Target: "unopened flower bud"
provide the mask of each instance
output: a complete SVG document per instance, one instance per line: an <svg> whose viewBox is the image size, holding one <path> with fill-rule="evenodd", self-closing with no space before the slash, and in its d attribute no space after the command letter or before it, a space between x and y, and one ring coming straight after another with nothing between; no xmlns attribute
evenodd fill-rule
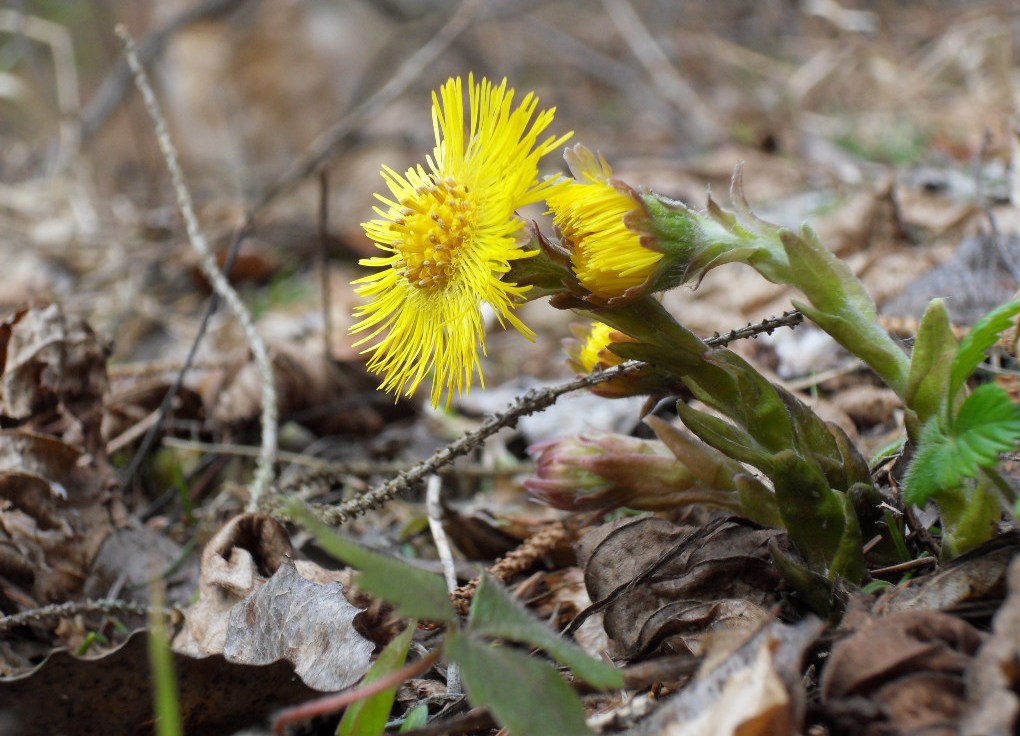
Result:
<svg viewBox="0 0 1020 736"><path fill-rule="evenodd" d="M610 509L624 506L644 510L661 510L691 503L706 503L735 509L739 505L733 492L721 492L705 487L670 451L662 442L606 433L593 433L586 435L541 443L529 449L537 459L537 477L525 480L524 485L535 498L556 508L567 510L585 510Z"/></svg>

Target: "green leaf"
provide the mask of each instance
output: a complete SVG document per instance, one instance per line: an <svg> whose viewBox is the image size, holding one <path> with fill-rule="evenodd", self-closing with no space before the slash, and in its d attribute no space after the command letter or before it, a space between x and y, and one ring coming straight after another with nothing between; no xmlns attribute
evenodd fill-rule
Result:
<svg viewBox="0 0 1020 736"><path fill-rule="evenodd" d="M954 424L954 434L961 449L962 471L969 476L973 476L979 467L993 467L998 464L999 455L1014 449L1020 437L1020 407L1012 401L1007 391L994 384L984 384L973 391L960 408Z"/></svg>
<svg viewBox="0 0 1020 736"><path fill-rule="evenodd" d="M712 350L706 357L707 362L718 366L735 379L738 395L732 406L719 407L725 415L733 419L763 447L772 452L777 452L788 447L794 433L791 413L775 386L745 360L729 349Z"/></svg>
<svg viewBox="0 0 1020 736"><path fill-rule="evenodd" d="M786 527L778 508L776 497L772 490L756 477L747 472L743 472L735 476L734 480L737 487L741 506L741 515L763 526L781 529Z"/></svg>
<svg viewBox="0 0 1020 736"><path fill-rule="evenodd" d="M450 602L445 584L441 576L418 569L399 559L373 551L342 537L314 516L312 512L299 501L295 500L286 505L286 513L310 532L326 552L361 571L355 582L361 588L396 606L403 616L431 621L447 622L455 620L455 612Z"/></svg>
<svg viewBox="0 0 1020 736"><path fill-rule="evenodd" d="M471 605L469 629L471 633L485 637L505 639L532 645L545 651L559 662L572 670L576 676L597 689L606 690L621 688L624 684L624 678L618 670L610 665L591 657L578 647L552 631L544 624L532 616L507 594L505 590L489 576L484 575Z"/></svg>
<svg viewBox="0 0 1020 736"><path fill-rule="evenodd" d="M920 323L911 358L907 384L903 398L905 405L916 413L921 426L937 414L947 393L951 368L957 353L957 340L952 331L948 310L943 299L934 299L928 304Z"/></svg>
<svg viewBox="0 0 1020 736"><path fill-rule="evenodd" d="M357 702L347 708L336 730L336 736L379 736L384 733L394 701L397 689L397 685L368 698ZM417 625L413 619L401 634L394 638L385 648L362 680L361 685L366 685L401 669L405 662Z"/></svg>
<svg viewBox="0 0 1020 736"><path fill-rule="evenodd" d="M847 556L853 554L845 548L857 524L856 518L846 502L845 495L832 489L817 464L787 449L773 457L773 471L770 478L773 482L780 512L791 540L812 569L826 575L831 571L849 578L859 569L858 563ZM858 557L862 556L859 543L855 552ZM839 569L832 568L838 560Z"/></svg>
<svg viewBox="0 0 1020 736"><path fill-rule="evenodd" d="M429 713L427 703L421 702L414 706L406 715L404 721L399 730L399 733L405 733L425 726L428 722Z"/></svg>
<svg viewBox="0 0 1020 736"><path fill-rule="evenodd" d="M947 399L950 411L955 404L956 397L966 381L985 358L986 351L996 343L1000 334L1011 326L1014 318L1020 313L1020 300L1014 300L990 312L977 322L961 343L952 365Z"/></svg>
<svg viewBox="0 0 1020 736"><path fill-rule="evenodd" d="M907 472L904 483L904 500L910 504L922 506L942 491L958 488L962 481L954 455L953 440L942 432L937 417L933 417L924 426L918 446Z"/></svg>
<svg viewBox="0 0 1020 736"><path fill-rule="evenodd" d="M942 555L943 559L951 559L995 537L997 523L1002 517L1001 496L994 488L986 473L980 471L974 484L966 490L965 502L955 508L956 514L946 512L952 504L947 502L947 493L939 497L939 509L943 520Z"/></svg>
<svg viewBox="0 0 1020 736"><path fill-rule="evenodd" d="M1020 406L1014 404L1005 390L993 384L985 384L974 391L963 403L950 433L944 432L936 416L925 425L915 457L906 476L904 498L909 504L922 505L941 492L958 489L966 478L974 477L980 467L990 468L998 464L1000 454L1014 449L1020 437Z"/></svg>
<svg viewBox="0 0 1020 736"><path fill-rule="evenodd" d="M677 402L677 412L687 428L703 441L732 459L749 464L768 474L771 469L771 455L752 438L748 433L724 420L689 406L681 400Z"/></svg>
<svg viewBox="0 0 1020 736"><path fill-rule="evenodd" d="M815 308L831 314L857 314L871 323L877 314L873 298L847 263L839 258L821 243L814 232L805 225L799 232L781 230L780 236L790 262L790 277L795 287L805 294Z"/></svg>
<svg viewBox="0 0 1020 736"><path fill-rule="evenodd" d="M499 724L507 729L511 736L534 736L538 734L555 734L559 736L587 736L592 733L586 724L584 708L578 696L549 664L519 651L480 640L465 632L453 630L448 635L444 649L445 656L460 666L462 679L472 705L489 708Z"/></svg>

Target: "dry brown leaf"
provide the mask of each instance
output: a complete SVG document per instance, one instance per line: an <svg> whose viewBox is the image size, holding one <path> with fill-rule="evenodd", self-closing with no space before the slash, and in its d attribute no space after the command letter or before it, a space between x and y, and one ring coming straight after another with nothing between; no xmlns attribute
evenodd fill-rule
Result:
<svg viewBox="0 0 1020 736"><path fill-rule="evenodd" d="M107 388L106 362L110 346L97 336L84 320L66 317L56 304L45 307L21 310L4 321L0 339L0 414L27 427L40 429L50 424L56 417L75 420L72 426L62 426L61 436L70 441L79 440L88 453L97 454L102 450L101 427L102 404ZM71 429L76 430L78 436L64 436Z"/></svg>
<svg viewBox="0 0 1020 736"><path fill-rule="evenodd" d="M1016 263L1020 257L1020 237L1001 237L989 235L979 235L965 239L949 260L910 282L899 296L884 304L881 311L885 315L920 318L929 301L936 297L946 298L953 324L971 325L989 311L1009 300L1016 290L1016 281L1010 263Z"/></svg>
<svg viewBox="0 0 1020 736"><path fill-rule="evenodd" d="M78 595L97 554L113 528L108 490L112 480L108 470L80 464L81 452L58 439L22 430L0 430L0 499L7 501L0 513L0 586L8 599L18 589L31 598L20 602L36 604L72 599Z"/></svg>
<svg viewBox="0 0 1020 736"><path fill-rule="evenodd" d="M1020 631L1020 557L1012 561L1009 570L1009 595L994 617L992 631L979 650L967 674L967 701L960 728L961 736L1008 736L1016 733L1020 723Z"/></svg>
<svg viewBox="0 0 1020 736"><path fill-rule="evenodd" d="M412 405L404 399L395 404L390 397L381 402L376 390L377 380L368 375L360 364L340 364L322 357L320 353L297 344L277 342L270 347L280 418L295 420L320 435L347 434L373 434L381 430L387 419L407 415ZM257 366L247 359L230 370L211 373L200 388L208 416L226 426L254 421L261 413L261 381Z"/></svg>
<svg viewBox="0 0 1020 736"><path fill-rule="evenodd" d="M1020 546L1020 536L1013 534L1002 536L962 556L934 574L916 578L884 592L874 604L873 613L878 616L909 610L929 610L950 611L983 603L997 606L1005 594L1008 565Z"/></svg>
<svg viewBox="0 0 1020 736"><path fill-rule="evenodd" d="M940 733L944 724L954 724L961 711L964 697L964 675L982 640L981 634L969 624L947 614L929 610L912 610L866 621L849 637L839 642L832 651L822 679L822 695L833 714L846 709L845 702L863 698L878 706L880 715L870 723L859 723L860 733L872 734L897 733Z"/></svg>
<svg viewBox="0 0 1020 736"><path fill-rule="evenodd" d="M146 603L150 600L151 579L163 575L166 602L171 606L187 606L198 584L198 563L193 554L182 561L185 554L184 548L166 535L148 526L142 526L133 518L124 526L116 529L108 536L94 559L81 593L87 598L104 598L114 589L119 590L117 598Z"/></svg>
<svg viewBox="0 0 1020 736"><path fill-rule="evenodd" d="M307 561L293 562L294 551L284 526L267 515L243 514L230 521L210 540L202 554L200 599L185 612L186 625L174 642L174 651L199 657L223 653L228 660L246 664L266 664L285 657L294 663L297 673L309 686L322 691L338 691L356 682L367 670L374 645L353 629L353 618L362 611L349 603L337 575Z"/></svg>
<svg viewBox="0 0 1020 736"><path fill-rule="evenodd" d="M603 525L587 533L577 544L579 563L585 572L585 584L598 609L604 609L605 630L628 658L657 649L679 653L698 652L700 637L712 630L751 627L769 618L768 610L776 601L780 580L768 551L768 541L783 534L776 530L761 529L741 519L718 519L702 527L677 526L661 518L647 516Z"/></svg>
<svg viewBox="0 0 1020 736"><path fill-rule="evenodd" d="M889 423L894 420L894 412L902 407L902 400L890 389L867 384L860 384L841 391L833 395L829 400L835 407L844 412L861 428L868 428Z"/></svg>
<svg viewBox="0 0 1020 736"><path fill-rule="evenodd" d="M231 609L269 579L294 552L288 534L280 523L268 516L256 514L244 514L236 517L223 526L207 544L202 553L198 601L185 612L186 625L174 641L174 650L198 657L221 653L227 637L228 621Z"/></svg>
<svg viewBox="0 0 1020 736"><path fill-rule="evenodd" d="M346 600L341 583L316 584L299 575L294 564L288 561L284 563L268 581L231 609L224 653L228 661L244 664L267 664L285 658L294 664L296 672L307 685L321 691L339 691L356 683L368 670L374 646L354 629L353 620L361 611Z"/></svg>
<svg viewBox="0 0 1020 736"><path fill-rule="evenodd" d="M631 736L784 736L799 733L804 711L804 695L801 680L801 661L807 648L816 640L822 629L821 621L809 619L796 626L789 626L773 621L765 625L746 643L715 667L701 673L679 693L665 703L645 722L627 732Z"/></svg>

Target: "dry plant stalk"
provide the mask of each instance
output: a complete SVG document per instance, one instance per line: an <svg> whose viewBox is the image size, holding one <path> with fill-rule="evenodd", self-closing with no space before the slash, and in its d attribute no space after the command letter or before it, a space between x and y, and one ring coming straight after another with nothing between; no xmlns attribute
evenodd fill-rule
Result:
<svg viewBox="0 0 1020 736"><path fill-rule="evenodd" d="M169 136L164 116L139 59L136 46L125 26L117 25L116 32L123 44L127 60L152 122L159 146L171 176L179 208L184 219L190 243L199 255L201 269L215 291L228 305L242 327L259 372L262 392L262 445L250 491L248 510L253 512L259 509L264 495L273 480L273 467L277 450L277 401L272 368L265 344L257 332L250 312L219 269L195 215L192 199L179 165L176 150Z"/></svg>
<svg viewBox="0 0 1020 736"><path fill-rule="evenodd" d="M0 618L0 633L5 633L17 627L81 615L96 614L114 615L121 614L147 615L153 613L157 615L173 616L173 609L158 606L154 607L139 603L114 599L98 599L67 602L62 604L54 604L26 611Z"/></svg>
<svg viewBox="0 0 1020 736"><path fill-rule="evenodd" d="M569 541L570 535L564 522L556 522L541 529L524 541L521 545L498 560L486 573L503 583L507 583L515 577L533 567L537 562L560 546ZM452 593L450 598L459 615L466 616L478 585L481 581L481 577L476 577Z"/></svg>

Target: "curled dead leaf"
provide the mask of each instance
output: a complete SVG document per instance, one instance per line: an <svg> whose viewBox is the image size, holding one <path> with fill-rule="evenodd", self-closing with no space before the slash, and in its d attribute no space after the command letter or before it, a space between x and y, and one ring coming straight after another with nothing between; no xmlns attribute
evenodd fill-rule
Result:
<svg viewBox="0 0 1020 736"><path fill-rule="evenodd" d="M21 430L2 430L0 434L0 498L6 502L0 513L0 546L4 551L0 558L0 597L30 605L72 599L78 595L96 556L113 528L108 490L114 480L108 468L79 464L82 452L56 438Z"/></svg>
<svg viewBox="0 0 1020 736"><path fill-rule="evenodd" d="M585 584L595 604L588 611L603 610L606 631L628 658L654 650L684 654L700 652L699 639L708 631L752 627L770 618L768 611L776 602L780 579L768 551L769 540L783 537L780 531L760 528L742 519L718 519L702 527L675 525L663 519L649 516L622 520L599 527L583 536L577 546L579 563L585 573Z"/></svg>
<svg viewBox="0 0 1020 736"><path fill-rule="evenodd" d="M800 732L803 719L805 698L801 676L801 662L807 650L819 636L824 625L816 619L808 619L795 626L790 626L774 621L765 624L741 646L724 659L700 672L695 679L644 722L627 732L628 736L789 736Z"/></svg>
<svg viewBox="0 0 1020 736"><path fill-rule="evenodd" d="M851 711L858 720L861 712L852 705L855 699L865 699L879 707L870 723L857 721L855 732L867 734L904 733L955 733L955 724L962 710L965 695L964 675L982 640L981 634L969 624L952 616L934 610L911 610L865 621L852 635L838 643L832 651L822 679L822 694L832 721L839 722L841 711Z"/></svg>
<svg viewBox="0 0 1020 736"><path fill-rule="evenodd" d="M875 603L873 609L874 615L885 615L900 611L929 609L951 612L956 609L973 608L980 603L995 608L1005 595L1007 574L1010 561L1020 549L1020 537L1014 533L1004 535L960 557L933 574L913 579L883 593Z"/></svg>
<svg viewBox="0 0 1020 736"><path fill-rule="evenodd" d="M960 727L961 736L1006 736L1016 733L1020 723L1020 625L1020 558L1015 558L1010 565L1008 579L1010 593L994 617L992 631L979 650L967 673L967 701Z"/></svg>
<svg viewBox="0 0 1020 736"><path fill-rule="evenodd" d="M293 563L286 561L268 581L231 609L223 654L230 661L245 664L268 664L285 658L294 664L296 672L307 685L321 691L337 691L353 685L367 672L374 646L354 629L353 620L361 611L346 600L341 583L316 584L299 575Z"/></svg>
<svg viewBox="0 0 1020 736"><path fill-rule="evenodd" d="M287 533L280 523L268 516L259 514L241 514L223 526L206 545L202 554L198 601L185 612L187 624L174 641L174 650L200 657L221 652L226 640L230 610L271 577L294 551Z"/></svg>
<svg viewBox="0 0 1020 736"><path fill-rule="evenodd" d="M353 620L362 611L349 603L337 575L306 561L294 564L294 552L285 528L270 516L259 514L242 514L229 522L208 543L202 556L199 600L185 612L186 625L174 642L175 652L201 657L222 653L228 660L246 664L267 664L283 658L293 662L296 672L308 686L321 691L335 691L350 686L366 673L375 646L354 629Z"/></svg>
<svg viewBox="0 0 1020 736"><path fill-rule="evenodd" d="M0 336L0 414L27 427L46 428L56 419L63 421L57 433L69 440L80 438L85 449L94 455L102 450L102 440L100 431L103 400L108 386L106 368L110 345L98 336L84 320L67 317L57 304L44 307L21 310L4 321ZM78 437L64 436L69 432L77 433Z"/></svg>

